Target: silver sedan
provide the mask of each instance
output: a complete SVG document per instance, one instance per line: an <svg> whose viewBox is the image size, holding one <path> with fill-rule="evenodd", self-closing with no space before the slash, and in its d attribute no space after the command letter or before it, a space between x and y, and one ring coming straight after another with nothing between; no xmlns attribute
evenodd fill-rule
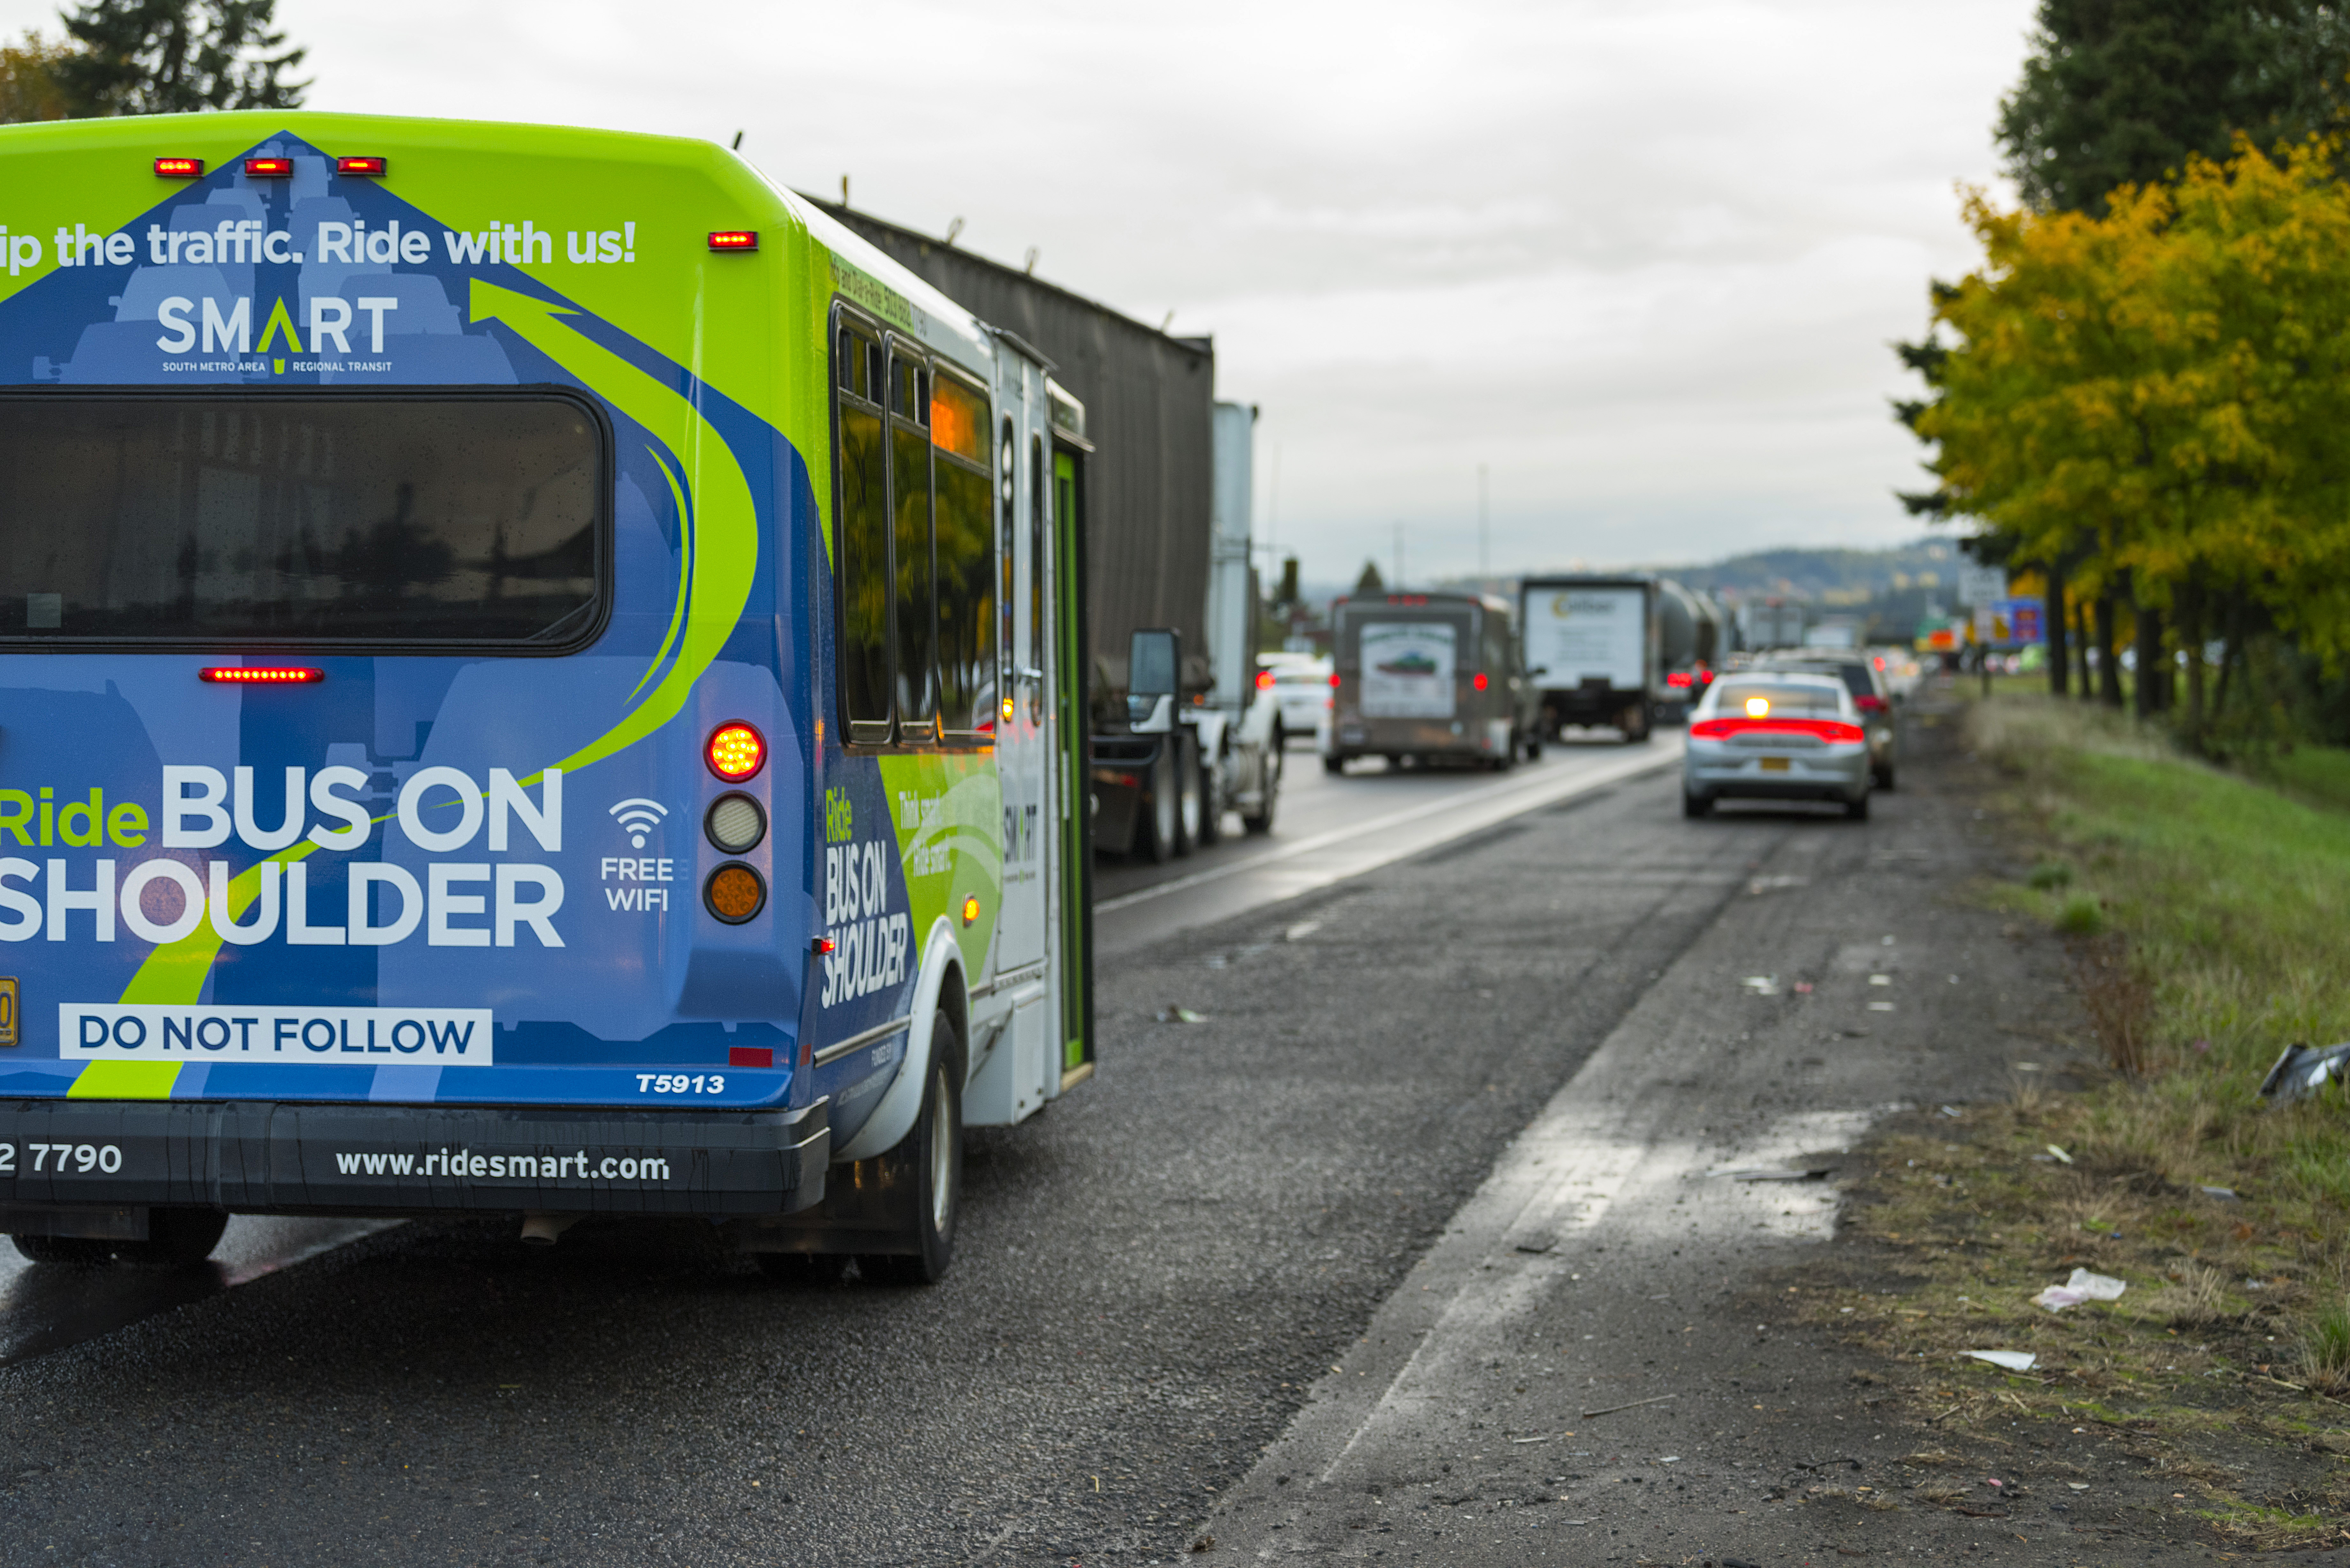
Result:
<svg viewBox="0 0 2350 1568"><path fill-rule="evenodd" d="M1830 676L1749 670L1721 678L1690 714L1684 760L1684 815L1705 817L1721 798L1830 801L1843 805L1852 819L1866 818L1872 784L1870 747L1863 719L1843 682Z"/></svg>

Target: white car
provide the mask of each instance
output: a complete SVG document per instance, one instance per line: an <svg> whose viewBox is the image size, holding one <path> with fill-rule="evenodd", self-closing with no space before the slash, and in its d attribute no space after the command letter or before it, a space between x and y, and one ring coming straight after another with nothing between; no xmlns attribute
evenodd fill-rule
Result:
<svg viewBox="0 0 2350 1568"><path fill-rule="evenodd" d="M1684 815L1694 818L1711 815L1717 801L1725 798L1825 801L1840 804L1853 819L1867 818L1873 781L1869 742L1861 713L1842 680L1832 676L1773 670L1750 670L1721 677L1690 714L1684 755Z"/></svg>
<svg viewBox="0 0 2350 1568"><path fill-rule="evenodd" d="M1328 727L1332 697L1333 665L1329 659L1300 656L1281 657L1277 663L1268 655L1258 676L1260 689L1270 691L1276 703L1284 739L1313 738L1318 749Z"/></svg>

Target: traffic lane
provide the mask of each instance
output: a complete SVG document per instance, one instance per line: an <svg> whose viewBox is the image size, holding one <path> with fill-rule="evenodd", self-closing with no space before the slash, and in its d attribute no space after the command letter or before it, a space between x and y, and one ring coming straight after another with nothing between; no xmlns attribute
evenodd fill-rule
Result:
<svg viewBox="0 0 2350 1568"><path fill-rule="evenodd" d="M1478 832L1521 814L1607 788L1626 779L1679 763L1683 738L1674 734L1647 745L1554 751L1549 765L1502 776L1464 773L1409 789L1346 788L1373 782L1419 784L1419 770L1327 778L1345 793L1347 810L1323 813L1330 826L1257 840L1250 850L1220 859L1210 855L1146 885L1116 893L1097 888L1094 940L1097 954L1111 959L1190 929L1224 925L1263 907L1293 898Z"/></svg>
<svg viewBox="0 0 2350 1568"><path fill-rule="evenodd" d="M1899 1457L1936 1439L1878 1408L1866 1363L1799 1320L1798 1297L1881 1266L1850 1262L1824 1276L1839 1204L1835 1182L1742 1181L1737 1170L1834 1168L1846 1147L1904 1102L1955 1106L2002 1096L2025 1034L2071 1012L2054 949L2004 940L1999 915L1934 896L1985 870L1991 850L1929 771L1864 829L1790 838L1556 1096L1317 1388L1307 1408L1208 1527L1240 1554L1337 1550L1371 1528L1388 1554L1434 1564L1591 1561L1595 1545L1645 1560L1763 1559L1823 1552L1970 1552L2006 1541L2006 1525L1932 1509L1878 1514L1853 1495L1903 1488ZM2151 1476L2133 1505L2158 1511L2163 1491Z"/></svg>
<svg viewBox="0 0 2350 1568"><path fill-rule="evenodd" d="M1258 858L1300 838L1324 835L1406 807L1524 780L1585 758L1625 755L1632 750L1619 742L1594 741L1549 745L1541 762L1521 763L1508 774L1471 767L1388 768L1382 758L1358 762L1341 776L1327 773L1317 753L1294 742L1286 752L1274 826L1266 836L1246 834L1235 812L1225 815L1223 835L1216 844L1159 865L1142 857L1104 853L1095 857L1095 893L1097 900L1116 899L1142 888L1184 877L1205 867L1219 867Z"/></svg>
<svg viewBox="0 0 2350 1568"><path fill-rule="evenodd" d="M711 1251L706 1231L582 1224L546 1253L519 1248L506 1224L417 1221L95 1340L0 1371L0 1472L16 1538L65 1560L265 1563L336 1555L383 1562L869 1563L933 1561L1139 1563L1186 1548L1219 1491L1237 1482L1523 1125L1786 835L1848 832L1843 824L1759 819L1687 833L1669 774L1542 809L1224 930L1173 940L1103 970L1096 1079L1028 1127L972 1137L961 1257L941 1287L779 1286ZM1198 1026L1156 1023L1171 1002L1205 1016Z"/></svg>

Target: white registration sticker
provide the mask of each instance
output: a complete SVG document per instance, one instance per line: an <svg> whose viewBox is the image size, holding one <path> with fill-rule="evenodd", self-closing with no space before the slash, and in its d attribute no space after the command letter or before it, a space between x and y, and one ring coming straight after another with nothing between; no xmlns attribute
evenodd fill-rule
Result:
<svg viewBox="0 0 2350 1568"><path fill-rule="evenodd" d="M59 1054L66 1060L232 1061L354 1065L404 1061L452 1065L494 1065L494 1024L488 1009L346 1008L94 1003L60 1003Z"/></svg>

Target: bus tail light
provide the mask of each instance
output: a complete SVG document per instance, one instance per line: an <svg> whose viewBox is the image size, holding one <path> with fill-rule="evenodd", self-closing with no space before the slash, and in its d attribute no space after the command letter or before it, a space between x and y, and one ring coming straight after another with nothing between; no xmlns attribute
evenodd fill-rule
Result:
<svg viewBox="0 0 2350 1568"><path fill-rule="evenodd" d="M199 680L211 683L267 685L309 684L323 681L324 672L321 669L291 667L205 667L199 670Z"/></svg>
<svg viewBox="0 0 2350 1568"><path fill-rule="evenodd" d="M380 156L344 156L337 159L337 171L341 174L376 176L388 174L388 159Z"/></svg>
<svg viewBox="0 0 2350 1568"><path fill-rule="evenodd" d="M1329 679L1329 684L1335 690L1340 686L1340 676L1335 670Z"/></svg>
<svg viewBox="0 0 2350 1568"><path fill-rule="evenodd" d="M708 247L714 252L755 252L758 248L758 238L756 231L714 231L708 234Z"/></svg>
<svg viewBox="0 0 2350 1568"><path fill-rule="evenodd" d="M191 179L202 177L204 170L204 162L202 159L170 157L158 157L153 161L153 171L158 177L178 179Z"/></svg>
<svg viewBox="0 0 2350 1568"><path fill-rule="evenodd" d="M766 896L764 881L754 867L739 862L731 862L715 869L704 886L704 904L712 915L726 924L738 925L754 919L763 909Z"/></svg>
<svg viewBox="0 0 2350 1568"><path fill-rule="evenodd" d="M286 157L252 157L244 160L244 172L249 178L290 178L294 171L293 161Z"/></svg>
<svg viewBox="0 0 2350 1568"><path fill-rule="evenodd" d="M1472 689L1481 693L1488 689L1488 678L1485 672L1481 671L1474 674L1472 680Z"/></svg>
<svg viewBox="0 0 2350 1568"><path fill-rule="evenodd" d="M710 735L705 756L713 774L729 783L741 783L757 774L764 762L764 740L756 729L746 723L735 722L723 725Z"/></svg>

